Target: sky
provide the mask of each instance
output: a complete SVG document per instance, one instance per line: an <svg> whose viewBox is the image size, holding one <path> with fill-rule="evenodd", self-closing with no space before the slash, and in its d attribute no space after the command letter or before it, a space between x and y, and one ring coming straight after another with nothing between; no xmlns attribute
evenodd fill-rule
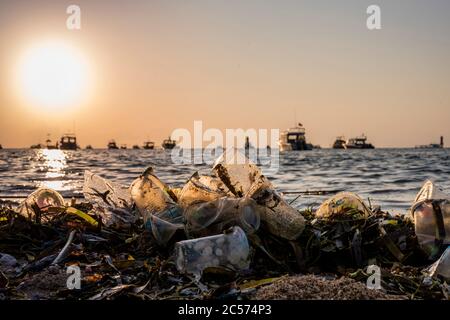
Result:
<svg viewBox="0 0 450 320"><path fill-rule="evenodd" d="M450 140L450 36L450 0L370 0L323 1L205 0L156 0L152 1L76 0L43 0L39 1L1 0L0 5L0 143L5 147L26 147L45 140L48 133L55 139L65 132L75 131L81 146L105 147L110 138L129 146L151 140L158 144L176 128L192 129L194 120L202 120L204 128L285 129L300 121L306 128L307 140L323 147L331 146L336 136L344 135L348 138L365 133L376 147L407 147L439 141L439 135ZM66 43L82 56L88 69L85 86L76 102L48 109L29 98L17 80L21 59L26 51L44 42ZM76 3L81 9L81 30L67 30L66 25L66 7ZM381 9L381 30L367 30L367 6L377 4Z"/></svg>

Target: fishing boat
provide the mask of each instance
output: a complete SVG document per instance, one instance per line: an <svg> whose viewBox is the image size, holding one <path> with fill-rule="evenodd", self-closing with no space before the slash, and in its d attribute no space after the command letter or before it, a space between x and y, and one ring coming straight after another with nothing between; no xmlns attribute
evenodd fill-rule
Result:
<svg viewBox="0 0 450 320"><path fill-rule="evenodd" d="M77 144L77 140L75 135L73 134L66 134L62 136L60 140L59 149L64 150L75 150L79 149L79 146Z"/></svg>
<svg viewBox="0 0 450 320"><path fill-rule="evenodd" d="M114 140L110 140L108 143L107 147L109 148L107 149L119 149L115 141Z"/></svg>
<svg viewBox="0 0 450 320"><path fill-rule="evenodd" d="M120 149L126 150L127 149L127 145L126 144L122 144L120 147Z"/></svg>
<svg viewBox="0 0 450 320"><path fill-rule="evenodd" d="M359 137L352 138L347 141L346 146L347 149L372 149L376 148L370 143L367 143L367 138L364 134Z"/></svg>
<svg viewBox="0 0 450 320"><path fill-rule="evenodd" d="M85 149L87 150L91 150L94 148L90 145L87 145Z"/></svg>
<svg viewBox="0 0 450 320"><path fill-rule="evenodd" d="M132 148L133 149L137 150L141 148L137 145L133 145Z"/></svg>
<svg viewBox="0 0 450 320"><path fill-rule="evenodd" d="M433 143L426 145L420 145L415 147L415 148L422 149L439 149L444 148L444 139L442 135L440 138L440 142L439 144L435 143Z"/></svg>
<svg viewBox="0 0 450 320"><path fill-rule="evenodd" d="M171 139L170 136L169 138L164 140L162 144L162 147L165 149L173 149L176 145L176 141Z"/></svg>
<svg viewBox="0 0 450 320"><path fill-rule="evenodd" d="M155 144L153 143L155 142L147 141L145 143L144 141L143 149L154 149Z"/></svg>
<svg viewBox="0 0 450 320"><path fill-rule="evenodd" d="M346 149L346 141L344 136L338 136L335 141L333 145L333 149Z"/></svg>
<svg viewBox="0 0 450 320"><path fill-rule="evenodd" d="M281 132L279 141L279 145L280 151L287 151L308 150L313 150L313 145L306 142L305 129L300 122L297 126L293 127Z"/></svg>

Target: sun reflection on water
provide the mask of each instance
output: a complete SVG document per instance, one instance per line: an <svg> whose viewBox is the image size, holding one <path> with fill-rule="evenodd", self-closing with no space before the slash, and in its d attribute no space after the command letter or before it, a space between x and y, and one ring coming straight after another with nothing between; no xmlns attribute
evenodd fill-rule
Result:
<svg viewBox="0 0 450 320"><path fill-rule="evenodd" d="M45 171L45 179L39 183L39 187L43 187L50 188L57 190L69 190L69 186L64 182L65 171L64 171L67 167L67 155L64 151L55 149L43 149L39 150L38 157L42 164L40 167L41 171Z"/></svg>

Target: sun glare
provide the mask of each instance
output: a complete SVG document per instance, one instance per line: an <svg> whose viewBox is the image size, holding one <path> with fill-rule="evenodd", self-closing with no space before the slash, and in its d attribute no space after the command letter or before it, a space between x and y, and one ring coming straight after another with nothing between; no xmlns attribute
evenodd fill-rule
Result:
<svg viewBox="0 0 450 320"><path fill-rule="evenodd" d="M54 109L58 109L75 105L81 102L86 94L88 77L86 64L80 53L74 48L58 42L49 42L32 47L25 53L20 61L19 80L20 91L27 100L27 103L37 107L45 107Z"/></svg>

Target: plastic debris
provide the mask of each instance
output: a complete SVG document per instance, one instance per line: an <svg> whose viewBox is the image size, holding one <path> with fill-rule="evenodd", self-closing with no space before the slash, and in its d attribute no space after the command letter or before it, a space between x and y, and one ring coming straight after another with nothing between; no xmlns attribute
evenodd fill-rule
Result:
<svg viewBox="0 0 450 320"><path fill-rule="evenodd" d="M296 240L301 234L305 227L305 219L297 210L289 205L275 190L266 188L262 185L261 188L255 191L251 196L259 206L259 213L262 221L264 222L265 226L270 233L288 240Z"/></svg>
<svg viewBox="0 0 450 320"><path fill-rule="evenodd" d="M19 208L19 212L26 217L34 220L37 216L46 220L47 216L41 216L41 213L46 213L49 207L61 207L65 205L63 197L56 191L52 189L46 188L39 188L28 196L22 203Z"/></svg>
<svg viewBox="0 0 450 320"><path fill-rule="evenodd" d="M213 201L193 204L185 210L184 215L186 222L186 230L189 236L206 236L220 233L224 230L234 226L240 226L247 234L252 233L258 230L260 224L259 209L257 204L252 198L230 198L224 197Z"/></svg>
<svg viewBox="0 0 450 320"><path fill-rule="evenodd" d="M179 204L184 207L186 207L194 203L210 201L213 201L227 195L227 193L221 189L219 182L213 180L213 178L209 179L205 177L200 177L197 171L188 181L184 186L180 193L179 200Z"/></svg>
<svg viewBox="0 0 450 320"><path fill-rule="evenodd" d="M133 182L130 188L132 198L144 220L145 227L152 232L155 239L159 244L164 245L170 240L177 230L183 229L182 219L182 208L176 203L177 197L175 193L155 175L153 168L149 167L144 171L142 175Z"/></svg>
<svg viewBox="0 0 450 320"><path fill-rule="evenodd" d="M411 209L411 213L414 220L415 230L419 243L424 251L429 255L430 259L435 259L445 250L446 246L450 244L450 196L446 195L443 191L435 186L434 183L428 180L421 189L416 197L413 205Z"/></svg>
<svg viewBox="0 0 450 320"><path fill-rule="evenodd" d="M85 198L90 201L98 204L104 206L109 206L119 208L131 208L131 199L130 192L128 188L119 184L109 181L88 170L86 170L84 174L84 178L83 193Z"/></svg>
<svg viewBox="0 0 450 320"><path fill-rule="evenodd" d="M213 170L216 174L233 194L238 197L251 197L260 205L259 210L260 217L269 232L280 237L290 240L297 239L304 230L305 222L303 216L295 209L288 204L275 190L272 184L262 173L258 166L250 161L247 157L235 149L230 149L219 157L214 165Z"/></svg>
<svg viewBox="0 0 450 320"><path fill-rule="evenodd" d="M249 258L250 249L248 241L244 231L239 227L234 227L223 234L189 240L181 241L175 244L175 260L178 271L192 274L198 277L202 274L203 270L209 267L222 267L231 269L236 271L248 269L250 261Z"/></svg>
<svg viewBox="0 0 450 320"><path fill-rule="evenodd" d="M130 188L131 192L131 197L139 211L146 221L148 215L164 211L169 208L176 205L175 200L171 197L175 197L175 196L168 186L163 183L154 173L153 168L149 167L143 173L143 174L132 183Z"/></svg>
<svg viewBox="0 0 450 320"><path fill-rule="evenodd" d="M371 213L367 206L361 198L357 195L353 193L349 192L340 192L322 203L314 215L318 218L326 219L343 218L341 217L355 219L363 218L363 219L367 218Z"/></svg>
<svg viewBox="0 0 450 320"><path fill-rule="evenodd" d="M251 190L255 190L255 186L260 187L258 186L263 185L267 188L274 188L265 176L264 176L259 168L237 149L229 149L217 159L213 167L214 173L219 177L229 190L233 194L238 197L242 197L248 195Z"/></svg>
<svg viewBox="0 0 450 320"><path fill-rule="evenodd" d="M447 281L450 281L450 245L444 252L441 256L436 262L432 264L428 270L428 273L430 277L435 277L439 276L443 278Z"/></svg>
<svg viewBox="0 0 450 320"><path fill-rule="evenodd" d="M104 225L109 226L113 225L126 227L135 223L137 219L136 215L132 211L132 201L129 188L103 178L96 174L87 170L84 174L84 180L83 191L84 197L94 205L92 212L100 217ZM96 224L91 221L87 221L94 225Z"/></svg>
<svg viewBox="0 0 450 320"><path fill-rule="evenodd" d="M152 232L153 236L158 243L158 244L163 245L167 244L169 240L173 237L177 230L183 230L184 228L182 212L181 208L178 206L172 206L164 211L154 214L149 214L146 219L145 223L145 227Z"/></svg>

